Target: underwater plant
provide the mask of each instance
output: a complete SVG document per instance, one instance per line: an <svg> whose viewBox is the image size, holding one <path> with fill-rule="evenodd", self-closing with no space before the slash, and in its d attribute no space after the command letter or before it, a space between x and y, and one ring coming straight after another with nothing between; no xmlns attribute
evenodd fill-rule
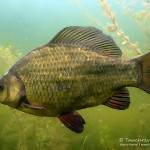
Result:
<svg viewBox="0 0 150 150"><path fill-rule="evenodd" d="M21 52L14 50L14 48L12 44L7 44L7 46L3 47L5 46L0 45L0 58L4 60L2 61L5 61L7 64L8 68L12 66L14 62L15 62L22 56Z"/></svg>
<svg viewBox="0 0 150 150"><path fill-rule="evenodd" d="M116 31L118 36L123 38L125 40L121 43L124 45L124 44L128 44L130 45L132 49L136 51L138 55L141 55L142 54L140 48L138 46L138 42L134 43L131 42L129 38L129 36L126 36L123 30L124 29L120 29L116 20L116 18L115 14L110 7L110 6L107 1L108 0L99 0L99 2L103 9L106 16L111 20L112 24L107 23L109 24L106 26L106 28L108 32L112 32Z"/></svg>
<svg viewBox="0 0 150 150"><path fill-rule="evenodd" d="M135 12L134 9L135 11L137 4L138 6L138 1L135 1L135 0L131 3L127 4L124 0L119 0L118 2L121 6L123 8L124 14L128 15L139 27L140 29L144 31L146 35L148 35L150 31L149 22L150 24L150 4L148 2L144 1L142 1L142 5L144 9L140 9Z"/></svg>
<svg viewBox="0 0 150 150"><path fill-rule="evenodd" d="M123 10L125 15L131 18L134 23L138 26L139 30L140 30L144 33L146 38L145 39L144 45L143 46L144 52L149 52L150 50L150 38L149 40L150 34L150 25L149 27L150 21L150 3L147 1L142 1L141 4L143 9L136 9L136 8L139 4L140 3L136 0L133 0L132 3L127 3L123 0L118 0L118 4L121 6ZM135 10L137 11L134 11Z"/></svg>

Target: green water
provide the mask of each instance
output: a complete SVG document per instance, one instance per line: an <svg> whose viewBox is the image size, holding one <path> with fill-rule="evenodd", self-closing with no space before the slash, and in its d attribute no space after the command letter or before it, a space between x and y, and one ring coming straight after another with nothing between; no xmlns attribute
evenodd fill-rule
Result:
<svg viewBox="0 0 150 150"><path fill-rule="evenodd" d="M129 88L131 100L131 104L128 110L122 111L112 109L105 106L99 106L78 111L82 115L86 122L85 129L82 134L77 134L70 131L56 118L45 118L33 116L12 109L1 104L0 107L0 150L70 150L111 150L130 149L141 150L150 149L150 120L149 122L150 114L150 95L138 89L133 88ZM137 56L137 53L133 50L129 44L122 45L123 39L117 35L116 31L110 32L106 30L107 23L113 24L111 21L106 15L100 4L97 0L18 0L0 0L0 50L0 74L1 76L8 70L10 65L18 59L14 57L14 54L21 52L21 56L37 47L48 42L58 31L67 26L93 26L102 30L113 37L116 43L123 49L125 58L132 58ZM108 0L107 3L115 14L119 29L123 30L126 36L129 36L130 42L132 43L139 42L138 46L141 50L143 54L150 51L150 2L142 0L126 0L118 1ZM9 55L7 55L8 51L5 49L9 49ZM8 48L11 44L12 48Z"/></svg>

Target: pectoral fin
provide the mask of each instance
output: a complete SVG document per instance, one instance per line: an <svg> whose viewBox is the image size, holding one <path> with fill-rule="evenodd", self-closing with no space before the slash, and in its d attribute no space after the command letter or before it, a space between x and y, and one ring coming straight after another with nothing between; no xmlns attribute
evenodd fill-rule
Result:
<svg viewBox="0 0 150 150"><path fill-rule="evenodd" d="M65 113L60 115L59 118L62 123L68 128L73 131L77 133L79 133L83 132L85 122L81 115L76 112L68 112L70 113Z"/></svg>
<svg viewBox="0 0 150 150"><path fill-rule="evenodd" d="M29 108L34 109L44 109L44 107L37 106L33 106L28 102L26 101L21 104Z"/></svg>
<svg viewBox="0 0 150 150"><path fill-rule="evenodd" d="M130 99L128 90L126 88L122 88L122 89L117 90L113 96L112 95L111 99L104 103L104 105L108 106L109 107L116 109L123 110L128 108L130 103Z"/></svg>

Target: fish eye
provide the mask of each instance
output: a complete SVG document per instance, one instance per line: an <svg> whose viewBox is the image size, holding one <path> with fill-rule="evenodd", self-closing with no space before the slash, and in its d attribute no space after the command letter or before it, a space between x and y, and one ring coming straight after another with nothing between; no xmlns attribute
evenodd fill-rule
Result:
<svg viewBox="0 0 150 150"><path fill-rule="evenodd" d="M0 91L3 91L4 90L4 86L1 82L0 84Z"/></svg>

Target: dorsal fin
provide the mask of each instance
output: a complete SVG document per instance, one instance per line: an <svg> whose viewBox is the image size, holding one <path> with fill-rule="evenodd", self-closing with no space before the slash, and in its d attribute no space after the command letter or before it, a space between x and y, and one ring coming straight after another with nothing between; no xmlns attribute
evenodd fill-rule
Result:
<svg viewBox="0 0 150 150"><path fill-rule="evenodd" d="M111 57L120 58L122 54L122 52L119 47L115 44L114 40L109 36L106 35L102 33L102 31L97 29L93 27L86 27L70 26L72 27L67 27L62 30L51 40L49 44L54 43L52 44L57 44L69 46L74 46L82 48L86 50L90 50L98 53L102 55Z"/></svg>

